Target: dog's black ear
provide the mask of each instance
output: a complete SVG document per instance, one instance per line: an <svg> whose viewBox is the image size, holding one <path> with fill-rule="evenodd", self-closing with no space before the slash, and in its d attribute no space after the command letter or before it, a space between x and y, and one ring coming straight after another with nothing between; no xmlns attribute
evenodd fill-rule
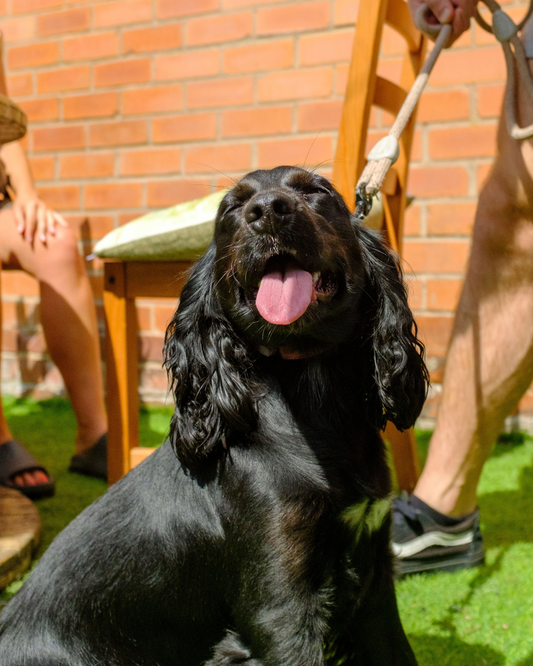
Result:
<svg viewBox="0 0 533 666"><path fill-rule="evenodd" d="M252 365L245 345L226 318L217 298L214 275L215 247L213 243L203 257L196 263L182 292L178 309L166 331L164 351L164 363L175 399L175 412L171 421L170 438L180 462L191 471L197 469L218 446L225 447L234 432L246 432L256 424L255 399L251 369Z"/></svg>
<svg viewBox="0 0 533 666"><path fill-rule="evenodd" d="M417 327L408 304L406 289L403 282L401 268L397 259L385 246L375 233L361 226L356 222L356 231L361 245L366 275L366 282L364 299L371 314L362 350L366 358L360 358L360 364L367 367L367 397L368 416L376 426L383 428L389 420L401 431L413 426L423 406L429 383L428 373L423 359L424 346L417 337Z"/></svg>

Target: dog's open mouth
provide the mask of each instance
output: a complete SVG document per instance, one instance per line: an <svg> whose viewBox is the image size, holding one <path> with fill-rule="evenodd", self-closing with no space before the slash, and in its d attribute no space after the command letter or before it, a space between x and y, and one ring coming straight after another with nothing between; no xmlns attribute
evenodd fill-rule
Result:
<svg viewBox="0 0 533 666"><path fill-rule="evenodd" d="M295 321L304 314L311 304L329 302L337 291L338 285L335 276L329 271L311 273L300 267L294 258L289 255L279 255L269 259L255 296L255 304L260 314L266 321L278 325L287 325Z"/></svg>

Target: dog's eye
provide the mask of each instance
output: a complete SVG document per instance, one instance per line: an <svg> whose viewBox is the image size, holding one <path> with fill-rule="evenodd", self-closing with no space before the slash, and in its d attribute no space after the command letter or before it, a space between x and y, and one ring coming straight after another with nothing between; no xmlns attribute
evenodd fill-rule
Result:
<svg viewBox="0 0 533 666"><path fill-rule="evenodd" d="M316 196L320 194L329 194L326 188L319 186L312 186L306 189L301 193L305 199L311 199Z"/></svg>
<svg viewBox="0 0 533 666"><path fill-rule="evenodd" d="M228 205L224 210L223 214L224 216L234 212L242 208L242 203L238 202L232 202L234 203Z"/></svg>

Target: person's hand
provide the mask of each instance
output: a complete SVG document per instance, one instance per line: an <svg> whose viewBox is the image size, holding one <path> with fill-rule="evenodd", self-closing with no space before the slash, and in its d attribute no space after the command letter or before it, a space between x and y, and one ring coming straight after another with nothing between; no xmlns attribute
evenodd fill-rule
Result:
<svg viewBox="0 0 533 666"><path fill-rule="evenodd" d="M478 0L408 0L408 5L412 15L414 17L418 9L422 4L426 4L431 11L426 17L427 22L434 25L441 24L452 24L452 34L446 46L450 46L464 32L470 28L470 20L475 14Z"/></svg>
<svg viewBox="0 0 533 666"><path fill-rule="evenodd" d="M13 203L13 210L17 224L17 229L20 234L24 236L29 243L33 242L34 238L38 237L43 244L46 244L48 236L55 236L57 224L68 228L68 222L58 213L52 210L35 194L18 195Z"/></svg>

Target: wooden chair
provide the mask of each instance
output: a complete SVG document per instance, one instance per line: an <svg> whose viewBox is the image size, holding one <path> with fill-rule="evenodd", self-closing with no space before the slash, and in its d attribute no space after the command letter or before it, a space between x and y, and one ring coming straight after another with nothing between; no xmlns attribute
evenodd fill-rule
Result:
<svg viewBox="0 0 533 666"><path fill-rule="evenodd" d="M374 104L396 114L423 61L425 41L414 27L405 0L361 0L349 77L335 161L334 181L353 210L356 181L365 163L364 154L371 106ZM121 262L105 261L104 303L107 325L107 384L109 427L109 482L113 483L150 453L151 449L139 448L138 414L137 337L135 315L135 297L178 297L184 282L182 273L191 265L163 262ZM400 158L389 174L383 189L384 216L388 239L392 247L400 252L406 199L406 185L414 123L412 119L402 137ZM391 426L386 429L385 437L390 440L399 484L402 489L413 490L420 469L413 433L400 433ZM396 29L406 40L401 87L378 76L376 72L384 22Z"/></svg>
<svg viewBox="0 0 533 666"><path fill-rule="evenodd" d="M138 388L138 344L135 298L173 298L177 300L185 283L185 274L193 262L123 261L104 261L104 306L106 322L106 374L108 421L108 480L111 485L151 453L154 449L139 446L138 415L139 411Z"/></svg>
<svg viewBox="0 0 533 666"><path fill-rule="evenodd" d="M402 0L361 0L345 99L339 133L333 173L333 183L343 195L351 210L355 208L355 193L356 185L366 163L365 152L371 107L374 105L396 116L406 96L423 65L427 41L414 25L406 2ZM400 254L402 250L403 226L407 197L406 190L415 119L414 113L400 138L400 158L389 171L382 190L382 196L385 232L391 247ZM413 430L399 432L390 422L385 432L385 438L390 441L398 483L401 489L412 491L420 473L420 464ZM376 74L383 30L385 23L404 37L405 43L400 86Z"/></svg>

